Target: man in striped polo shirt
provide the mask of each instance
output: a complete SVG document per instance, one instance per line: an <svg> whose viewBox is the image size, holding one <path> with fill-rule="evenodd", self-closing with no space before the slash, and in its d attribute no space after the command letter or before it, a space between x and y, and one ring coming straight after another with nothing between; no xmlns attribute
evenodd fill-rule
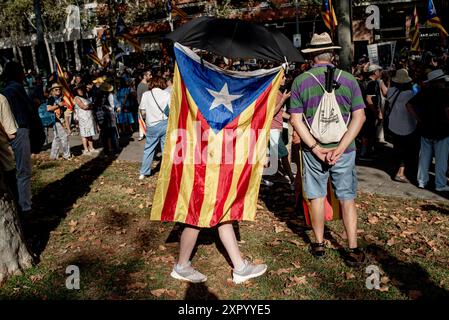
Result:
<svg viewBox="0 0 449 320"><path fill-rule="evenodd" d="M362 264L365 260L365 254L357 247L357 216L355 203L357 184L355 164L355 140L365 120L364 103L360 88L356 80L350 73L342 71L338 78L338 84L334 86L336 99L343 117L348 129L339 142L331 144L322 144L314 138L309 130L323 94L326 81L325 74L328 66L332 66L333 56L333 50L341 47L334 46L330 37L326 32L320 35L315 34L308 49L301 51L305 53L310 53L313 61L313 67L308 71L312 74L303 73L294 80L291 91L290 111L292 125L300 137L303 145L304 181L304 191L311 204L311 219L316 242L311 244L311 253L318 258L324 257L325 253L324 238L325 212L324 207L328 180L330 176L335 195L340 203L349 246L345 259L348 265L354 266ZM303 122L308 121L309 127ZM334 74L340 74L339 69Z"/></svg>

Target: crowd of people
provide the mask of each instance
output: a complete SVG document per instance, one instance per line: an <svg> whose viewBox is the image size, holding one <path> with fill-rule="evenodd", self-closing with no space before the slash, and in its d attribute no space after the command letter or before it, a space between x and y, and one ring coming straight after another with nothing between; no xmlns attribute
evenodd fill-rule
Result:
<svg viewBox="0 0 449 320"><path fill-rule="evenodd" d="M383 155L380 151L387 142L392 143L395 163L392 179L402 183L415 183L420 188L429 188L429 166L435 156L435 191L448 192L447 175L449 147L449 64L447 49L439 49L420 57L398 57L393 68L386 70L363 57L354 64L352 73L339 70L334 50L338 50L326 33L311 39L317 46L302 50L310 59L287 72L279 92L270 133L270 152L275 152L279 159L279 170L294 190L299 182L311 204L312 226L316 240L311 246L311 253L318 258L325 256L324 235L324 202L329 178L340 205L348 239L348 252L346 260L351 266L365 262L364 253L357 246L357 216L355 202L357 183L354 161L374 161ZM156 69L142 63L133 68L123 68L116 73L92 71L88 69L72 74L66 72L65 77L74 98L74 108L69 107L64 97L64 89L55 73L46 79L26 76L19 64L10 61L5 65L3 75L4 85L0 97L0 165L15 196L21 213L26 214L32 210L31 197L31 152L36 153L32 132L42 126L51 127L53 132L50 159L72 160L69 139L77 133L81 136L83 148L82 156L97 156L100 152L95 147L98 134L105 155L115 156L120 152L119 137L132 138L133 133L138 132L138 140L146 138L139 178L144 179L152 174L151 167L158 144L163 151L169 114L173 61ZM321 108L320 101L327 91L334 96L339 106L339 115L345 124L337 143L323 143L314 131L317 110ZM173 271L178 278L194 282L205 281L206 277L191 267L187 255L180 258L187 267L177 264ZM269 63L260 62L255 65L203 56L223 69L244 70L271 67ZM261 266L253 266L244 279L263 274ZM300 169L302 160L304 172L293 175L291 161ZM293 136L285 135L289 124L293 129ZM273 186L269 178L263 176L262 183ZM333 69L329 90L326 76ZM291 143L290 157L287 147ZM302 148L302 159L298 155ZM41 118L35 116L38 110ZM28 85L25 91L25 78Z"/></svg>

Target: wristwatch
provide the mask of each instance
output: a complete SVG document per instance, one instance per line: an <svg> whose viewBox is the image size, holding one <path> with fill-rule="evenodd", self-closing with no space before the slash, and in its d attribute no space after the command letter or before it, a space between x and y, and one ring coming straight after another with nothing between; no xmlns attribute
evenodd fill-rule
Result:
<svg viewBox="0 0 449 320"><path fill-rule="evenodd" d="M318 142L315 143L315 144L310 147L310 151L311 151L316 147L318 146Z"/></svg>

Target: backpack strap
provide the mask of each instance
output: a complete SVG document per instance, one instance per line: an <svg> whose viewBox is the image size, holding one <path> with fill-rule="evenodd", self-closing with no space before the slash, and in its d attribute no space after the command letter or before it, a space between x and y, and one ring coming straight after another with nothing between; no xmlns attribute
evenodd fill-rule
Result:
<svg viewBox="0 0 449 320"><path fill-rule="evenodd" d="M339 79L342 73L342 69L341 71L340 69L337 77L337 78L334 80L338 82Z"/></svg>
<svg viewBox="0 0 449 320"><path fill-rule="evenodd" d="M321 87L324 91L326 91L324 86L323 86L316 76L310 72L306 71L305 73L306 73L313 77Z"/></svg>

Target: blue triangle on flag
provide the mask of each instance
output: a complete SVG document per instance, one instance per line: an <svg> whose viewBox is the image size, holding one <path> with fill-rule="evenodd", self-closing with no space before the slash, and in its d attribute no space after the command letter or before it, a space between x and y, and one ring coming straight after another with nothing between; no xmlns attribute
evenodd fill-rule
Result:
<svg viewBox="0 0 449 320"><path fill-rule="evenodd" d="M248 77L241 77L230 75L220 71L212 69L194 60L177 48L175 48L175 53L178 66L183 81L187 89L202 115L211 128L217 133L236 118L260 96L269 86L277 73L271 73L267 75Z"/></svg>

